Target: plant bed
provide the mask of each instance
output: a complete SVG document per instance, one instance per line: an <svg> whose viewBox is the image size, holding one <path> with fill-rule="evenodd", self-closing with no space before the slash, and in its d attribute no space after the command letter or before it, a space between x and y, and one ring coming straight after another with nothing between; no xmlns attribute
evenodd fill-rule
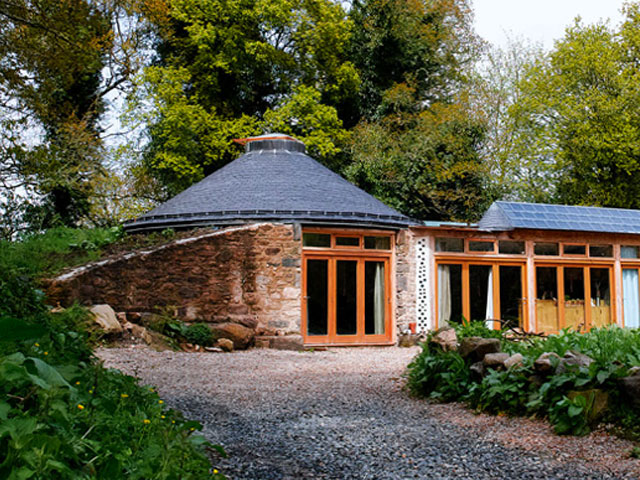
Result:
<svg viewBox="0 0 640 480"><path fill-rule="evenodd" d="M408 388L413 394L444 402L463 402L473 409L493 414L526 416L547 418L558 434L584 435L600 424L611 425L617 434L640 442L640 406L635 398L634 389L640 386L640 332L614 327L599 329L584 334L566 331L545 338L534 336L513 336L504 332L486 329L482 323L474 323L456 328L457 344L454 348L444 348L438 342L443 332L433 332L422 345L422 350L408 366Z"/></svg>

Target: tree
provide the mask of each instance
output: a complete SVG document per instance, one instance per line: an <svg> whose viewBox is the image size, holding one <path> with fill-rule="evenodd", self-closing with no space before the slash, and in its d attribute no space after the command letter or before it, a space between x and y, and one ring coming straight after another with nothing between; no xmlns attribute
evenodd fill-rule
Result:
<svg viewBox="0 0 640 480"><path fill-rule="evenodd" d="M90 214L90 199L98 176L104 173L103 125L101 121L117 89L122 88L142 62L146 32L141 12L149 10L143 0L108 0L100 3L87 0L13 0L0 4L0 126L5 147L0 154L0 168L11 168L11 179L5 183L4 188L22 192L29 200L31 212L37 209L45 227L58 222L73 226Z"/></svg>
<svg viewBox="0 0 640 480"><path fill-rule="evenodd" d="M486 171L478 154L484 134L484 125L473 115L463 88L472 60L472 54L480 45L472 31L470 10L466 1L440 1L368 0L354 3L352 14L355 26L353 43L354 63L359 68L362 84L360 103L362 120L353 132L352 162L346 169L347 177L359 186L400 211L416 218L450 220L475 220L493 198L487 187Z"/></svg>
<svg viewBox="0 0 640 480"><path fill-rule="evenodd" d="M486 45L469 88L473 111L478 121L485 125L486 131L480 150L480 155L490 174L490 180L496 191L501 197L517 200L545 202L551 200L554 184L554 177L551 172L552 157L540 155L533 159L530 154L533 149L542 153L541 145L536 145L537 136L535 125L530 122L513 107L520 99L519 85L528 69L545 56L541 44L529 43L522 39L510 39L505 48Z"/></svg>
<svg viewBox="0 0 640 480"><path fill-rule="evenodd" d="M536 134L529 162L548 157L555 161L552 172L558 177L554 200L563 203L632 208L640 208L640 70L640 8L636 2L625 6L626 19L617 31L604 22L585 27L578 19L567 31L564 38L556 44L552 52L534 66L520 84L521 96L513 111L531 125Z"/></svg>
<svg viewBox="0 0 640 480"><path fill-rule="evenodd" d="M173 195L234 159L239 151L232 139L262 133L266 129L299 134L326 164L332 164L341 151L346 133L336 112L336 105L355 95L359 80L356 70L346 57L345 46L352 30L341 4L326 0L173 0L169 4L166 22L157 24L159 38L157 63L147 70L140 84L139 96L130 104L129 123L138 121L149 126L145 132L148 140L141 153L140 171L152 176L162 188L163 197Z"/></svg>

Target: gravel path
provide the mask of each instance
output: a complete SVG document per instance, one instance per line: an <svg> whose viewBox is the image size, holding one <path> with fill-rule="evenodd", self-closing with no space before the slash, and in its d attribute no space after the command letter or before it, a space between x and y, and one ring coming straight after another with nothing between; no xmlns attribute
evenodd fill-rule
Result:
<svg viewBox="0 0 640 480"><path fill-rule="evenodd" d="M102 349L97 353L108 365L140 377L144 383L156 385L168 404L183 411L187 416L202 421L208 439L225 447L231 458L219 462L218 467L232 479L475 479L587 479L640 478L640 461L626 458L630 443L599 433L578 439L554 436L544 422L473 415L459 405L436 405L410 398L402 389L402 372L417 350L393 348L348 348L306 353L260 350L223 354L158 353L142 347Z"/></svg>

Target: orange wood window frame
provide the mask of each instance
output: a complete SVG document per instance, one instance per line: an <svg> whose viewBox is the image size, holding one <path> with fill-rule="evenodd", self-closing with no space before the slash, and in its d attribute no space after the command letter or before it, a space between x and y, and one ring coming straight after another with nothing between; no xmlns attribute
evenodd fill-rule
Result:
<svg viewBox="0 0 640 480"><path fill-rule="evenodd" d="M585 317L584 322L585 331L589 331L592 327L591 315L592 311L591 306L591 283L590 278L591 272L591 268L598 268L607 269L609 273L610 311L610 324L615 324L617 319L616 312L616 295L614 271L614 266L610 260L607 262L587 262L583 261L569 262L563 260L563 263L546 261L546 262L535 260L533 278L535 295L534 302L538 301L537 267L552 267L556 268L557 282L558 306L558 331L566 328L565 307L564 268L583 268L584 296L584 313ZM544 332L547 333L558 333L556 332Z"/></svg>
<svg viewBox="0 0 640 480"><path fill-rule="evenodd" d="M621 260L621 269L620 267L621 279L622 282L623 271L626 269L633 269L637 270L640 276L640 259L632 259L626 258ZM626 323L625 321L624 302L624 285L621 289L622 295L622 320L621 325L624 327ZM631 245L623 245L626 246L633 246Z"/></svg>
<svg viewBox="0 0 640 480"><path fill-rule="evenodd" d="M395 286L392 282L393 278L394 248L394 234L388 231L380 230L352 231L335 229L305 228L302 233L331 234L331 247L303 247L302 264L302 309L301 329L305 345L388 345L393 343L393 328L394 324L393 297L392 293ZM320 336L307 334L307 267L307 262L311 259L328 260L328 330L327 335ZM355 335L337 335L336 314L337 307L336 296L336 278L337 263L341 260L357 262L357 278L356 282L357 302L357 326ZM384 262L385 267L385 333L381 335L365 335L365 265L366 261ZM364 249L364 236L382 236L389 237L390 250L374 249ZM353 247L335 246L335 237L360 237L359 247Z"/></svg>
<svg viewBox="0 0 640 480"><path fill-rule="evenodd" d="M525 260L519 261L493 261L473 259L467 260L443 258L436 258L435 285L435 319L436 329L439 328L438 308L438 293L439 289L438 280L438 265L462 265L462 314L465 320L469 322L470 316L469 268L471 265L483 265L492 267L493 304L494 308L494 320L499 319L501 315L500 304L500 287L499 270L500 266L517 266L521 267L521 289L523 304L522 313L523 317L522 320L524 329L528 330L528 318L527 285L526 281L527 277L527 269ZM495 329L499 325L494 325Z"/></svg>

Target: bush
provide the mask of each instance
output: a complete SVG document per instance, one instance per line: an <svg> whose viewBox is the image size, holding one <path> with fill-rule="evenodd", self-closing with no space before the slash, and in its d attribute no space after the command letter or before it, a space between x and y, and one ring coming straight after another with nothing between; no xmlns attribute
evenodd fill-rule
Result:
<svg viewBox="0 0 640 480"><path fill-rule="evenodd" d="M522 354L524 359L521 367L505 371L489 371L480 381L472 381L468 363L455 352L444 352L426 342L421 352L408 367L408 387L412 393L444 401L464 401L471 407L485 412L518 415L536 415L549 418L559 434L586 434L598 419L594 412L593 390L601 390L608 395L609 405L605 421L613 423L627 436L640 440L640 409L632 406L620 395L617 380L627 375L631 367L640 365L640 332L614 327L596 329L584 334L567 331L545 338L534 337L519 341L508 340L501 332L488 330L482 323L474 322L468 325L457 327L459 337L478 336L500 338L504 352ZM588 367L575 367L542 379L534 376L533 362L544 352L554 352L561 356L570 350L586 354L595 361Z"/></svg>
<svg viewBox="0 0 640 480"><path fill-rule="evenodd" d="M188 326L184 328L182 334L186 341L190 343L199 345L204 346L210 346L213 341L213 336L211 331L207 325L203 323L197 323Z"/></svg>

